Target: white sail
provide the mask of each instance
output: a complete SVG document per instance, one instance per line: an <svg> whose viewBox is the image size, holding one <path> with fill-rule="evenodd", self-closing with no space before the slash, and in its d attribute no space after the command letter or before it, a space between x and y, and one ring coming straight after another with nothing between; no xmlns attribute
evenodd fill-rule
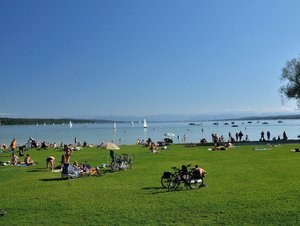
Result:
<svg viewBox="0 0 300 226"><path fill-rule="evenodd" d="M147 128L147 123L145 118L144 121L144 126L142 127Z"/></svg>
<svg viewBox="0 0 300 226"><path fill-rule="evenodd" d="M72 127L72 122L70 120L69 125L71 129Z"/></svg>
<svg viewBox="0 0 300 226"><path fill-rule="evenodd" d="M113 125L113 129L116 130L117 128L116 122L114 122Z"/></svg>
<svg viewBox="0 0 300 226"><path fill-rule="evenodd" d="M134 126L134 122L132 120L131 122L131 126Z"/></svg>

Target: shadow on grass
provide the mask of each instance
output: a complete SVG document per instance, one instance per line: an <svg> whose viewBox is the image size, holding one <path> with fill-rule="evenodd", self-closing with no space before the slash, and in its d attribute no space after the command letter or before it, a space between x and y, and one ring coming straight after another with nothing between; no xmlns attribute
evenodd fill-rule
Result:
<svg viewBox="0 0 300 226"><path fill-rule="evenodd" d="M34 168L36 169L31 169L26 172L46 172L45 168Z"/></svg>
<svg viewBox="0 0 300 226"><path fill-rule="evenodd" d="M44 179L39 179L39 181L49 182L54 181L64 181L64 179L60 178L42 178Z"/></svg>
<svg viewBox="0 0 300 226"><path fill-rule="evenodd" d="M141 189L146 190L153 191L150 193L155 194L156 194L168 192L168 189L166 188L164 188L160 186L158 187L145 187Z"/></svg>
<svg viewBox="0 0 300 226"><path fill-rule="evenodd" d="M169 192L167 188L164 188L160 186L161 187L145 187L141 189L145 190L149 190L153 192L150 193L154 194L167 193ZM176 192L191 191L195 189L189 189L185 187L179 187L175 190L169 191L172 192Z"/></svg>
<svg viewBox="0 0 300 226"><path fill-rule="evenodd" d="M164 189L164 190L166 189L161 186L157 187L145 187L141 189L146 190L160 190Z"/></svg>

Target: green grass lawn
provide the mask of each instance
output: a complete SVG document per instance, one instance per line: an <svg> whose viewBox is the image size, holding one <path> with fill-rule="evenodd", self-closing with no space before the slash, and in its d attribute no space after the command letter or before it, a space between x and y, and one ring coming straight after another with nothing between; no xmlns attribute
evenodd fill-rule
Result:
<svg viewBox="0 0 300 226"><path fill-rule="evenodd" d="M187 148L182 145L171 145L168 150L162 151L158 154L151 154L146 147L131 145L122 147L117 153L133 153L135 157L134 164L131 170L109 173L101 177L88 177L71 180L61 180L60 173L45 172L45 160L48 155L55 155L57 165L63 151L53 150L30 150L31 158L40 164L26 167L6 166L0 166L0 179L1 191L0 208L8 213L0 219L0 225L221 225L298 225L300 221L299 171L300 167L300 153L290 152L298 145L286 145L265 151L254 151L254 146L241 146L225 151L208 151L208 147ZM160 186L160 179L163 171L170 170L170 167L189 163L193 165L198 164L208 172L205 181L208 187L192 190L186 189L182 184L178 191L170 192ZM71 160L81 162L86 161L94 166L109 162L109 151L95 148L87 148L73 153ZM9 153L1 153L0 161L8 160Z"/></svg>

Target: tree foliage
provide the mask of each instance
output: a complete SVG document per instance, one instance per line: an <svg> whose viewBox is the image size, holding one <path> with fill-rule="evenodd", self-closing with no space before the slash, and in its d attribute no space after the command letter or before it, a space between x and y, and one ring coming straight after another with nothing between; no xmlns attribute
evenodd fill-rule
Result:
<svg viewBox="0 0 300 226"><path fill-rule="evenodd" d="M300 108L300 57L298 58L294 58L291 60L287 61L285 67L283 67L281 77L280 76L281 81L286 82L279 90L283 98L285 97L289 99L296 99L298 108Z"/></svg>

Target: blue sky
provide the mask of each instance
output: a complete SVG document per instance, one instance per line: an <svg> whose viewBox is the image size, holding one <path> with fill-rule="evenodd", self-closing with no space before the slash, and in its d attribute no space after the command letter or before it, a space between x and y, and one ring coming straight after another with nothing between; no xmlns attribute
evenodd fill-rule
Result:
<svg viewBox="0 0 300 226"><path fill-rule="evenodd" d="M234 0L196 1L152 1L129 0L101 1L66 1L0 0L0 51L1 99L0 116L37 117L71 117L116 115L120 116L129 115L142 116L162 114L216 114L229 113L296 112L296 102L291 100L282 105L278 90L282 84L279 78L281 71L287 60L299 56L300 51L299 0L278 1L274 0L232 1Z"/></svg>

